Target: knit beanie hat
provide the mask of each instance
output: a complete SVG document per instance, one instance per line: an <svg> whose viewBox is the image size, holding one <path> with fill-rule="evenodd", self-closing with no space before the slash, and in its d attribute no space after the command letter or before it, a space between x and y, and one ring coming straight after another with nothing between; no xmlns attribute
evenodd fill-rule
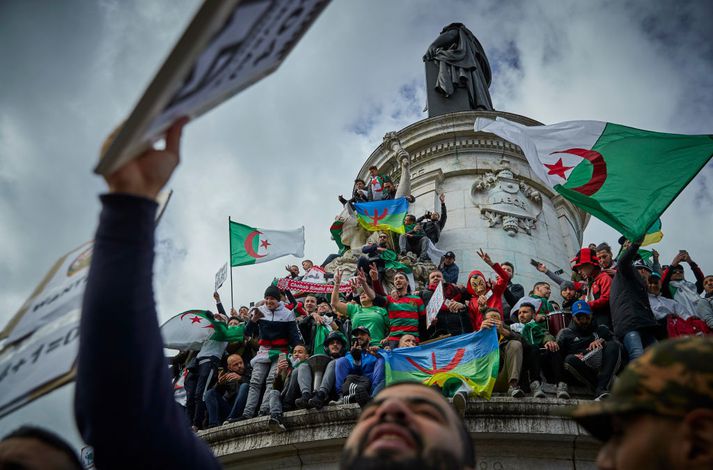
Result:
<svg viewBox="0 0 713 470"><path fill-rule="evenodd" d="M271 285L266 288L264 295L264 298L271 297L279 301L281 299L281 295L280 291L277 286Z"/></svg>

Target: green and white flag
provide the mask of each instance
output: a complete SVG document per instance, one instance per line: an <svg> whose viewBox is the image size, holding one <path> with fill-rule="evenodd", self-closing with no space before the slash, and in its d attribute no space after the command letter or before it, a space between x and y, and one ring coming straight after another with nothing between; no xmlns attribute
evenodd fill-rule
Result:
<svg viewBox="0 0 713 470"><path fill-rule="evenodd" d="M572 121L543 126L525 126L499 117L495 120L476 118L475 131L495 134L521 148L535 174L546 184L578 207L603 221L631 240L640 239L678 195L705 165L713 154L713 135L682 135L661 133L637 129L616 124L596 121Z"/></svg>
<svg viewBox="0 0 713 470"><path fill-rule="evenodd" d="M229 221L229 229L231 260L231 266L239 266L266 262L287 255L292 255L299 257L304 257L304 226L294 230L283 231L259 229L231 221Z"/></svg>

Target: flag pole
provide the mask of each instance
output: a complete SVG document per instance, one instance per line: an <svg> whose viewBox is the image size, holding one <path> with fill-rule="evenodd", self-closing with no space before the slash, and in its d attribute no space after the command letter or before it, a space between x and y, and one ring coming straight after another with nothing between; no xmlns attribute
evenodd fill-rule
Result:
<svg viewBox="0 0 713 470"><path fill-rule="evenodd" d="M232 238L230 235L230 226L231 220L230 216L228 217L229 223L229 249L230 253L229 254L230 276L231 301L231 311L234 307L233 290L233 274L232 267L233 269L231 255L232 257Z"/></svg>

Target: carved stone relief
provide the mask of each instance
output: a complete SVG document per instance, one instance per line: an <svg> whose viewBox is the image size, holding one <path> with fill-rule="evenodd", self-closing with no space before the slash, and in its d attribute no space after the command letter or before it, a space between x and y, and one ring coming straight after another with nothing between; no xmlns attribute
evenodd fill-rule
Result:
<svg viewBox="0 0 713 470"><path fill-rule="evenodd" d="M508 166L505 165L493 172L488 172L477 177L471 189L471 194L474 204L480 209L482 218L488 221L489 227L493 228L499 226L510 236L516 236L520 231L530 235L532 230L536 229L536 221L542 210L542 198L540 192L531 187L516 177Z"/></svg>

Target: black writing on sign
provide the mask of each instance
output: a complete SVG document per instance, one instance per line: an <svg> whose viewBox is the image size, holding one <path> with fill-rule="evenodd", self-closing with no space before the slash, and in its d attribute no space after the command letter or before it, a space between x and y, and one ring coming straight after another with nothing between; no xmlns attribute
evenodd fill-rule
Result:
<svg viewBox="0 0 713 470"><path fill-rule="evenodd" d="M165 113L198 95L235 89L236 92L268 73L280 63L324 6L326 0L265 0L241 3L213 38L203 53L199 57L181 88L175 93L162 113Z"/></svg>
<svg viewBox="0 0 713 470"><path fill-rule="evenodd" d="M12 374L16 374L21 371L25 367L36 363L41 358L44 360L52 360L51 355L56 351L69 345L78 339L79 335L79 325L76 325L68 331L58 336L54 336L50 335L42 341L39 345L35 345L26 352L18 357L14 357L6 364L0 365L0 383Z"/></svg>

